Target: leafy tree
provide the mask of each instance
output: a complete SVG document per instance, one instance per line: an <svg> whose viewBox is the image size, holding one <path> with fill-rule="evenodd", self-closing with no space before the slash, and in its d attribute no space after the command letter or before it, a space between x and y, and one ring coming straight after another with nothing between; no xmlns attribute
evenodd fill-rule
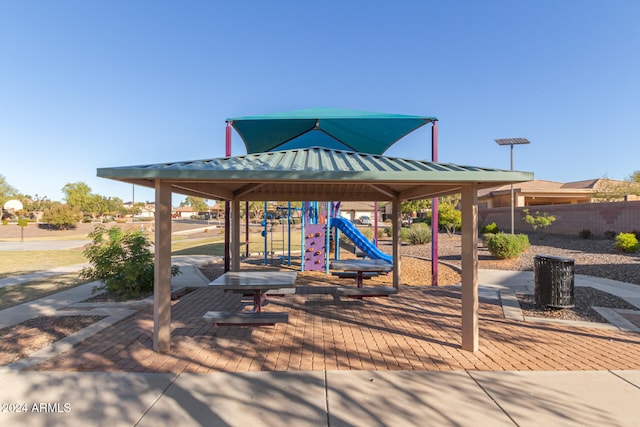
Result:
<svg viewBox="0 0 640 427"><path fill-rule="evenodd" d="M63 187L62 191L65 195L64 199L69 206L79 209L85 215L95 218L100 218L106 215L124 214L125 210L122 200L116 197L112 198L102 196L97 194L91 193L91 188L83 182L68 183Z"/></svg>
<svg viewBox="0 0 640 427"><path fill-rule="evenodd" d="M112 198L102 196L95 194L90 195L89 211L91 215L100 218L104 217L106 215L110 215L123 214L125 211L123 203L121 199L116 197Z"/></svg>
<svg viewBox="0 0 640 427"><path fill-rule="evenodd" d="M249 205L249 210L253 218L260 218L263 216L264 210L264 203L259 201L251 201Z"/></svg>
<svg viewBox="0 0 640 427"><path fill-rule="evenodd" d="M600 184L596 190L594 196L599 199L607 202L624 200L626 195L640 195L640 171L636 171L624 181L615 181L604 178L601 180Z"/></svg>
<svg viewBox="0 0 640 427"><path fill-rule="evenodd" d="M187 206L191 206L196 212L205 212L210 210L206 202L206 199L198 198L200 197L187 196L184 201L180 203L181 207Z"/></svg>
<svg viewBox="0 0 640 427"><path fill-rule="evenodd" d="M146 204L145 202L137 202L128 210L128 214L133 216L141 214Z"/></svg>
<svg viewBox="0 0 640 427"><path fill-rule="evenodd" d="M43 212L42 221L56 228L65 229L74 228L81 219L82 215L79 209L72 207L67 204L63 204L58 202L53 202L49 208Z"/></svg>
<svg viewBox="0 0 640 427"><path fill-rule="evenodd" d="M126 209L125 209L123 200L117 197L110 197L105 199L106 207L106 213L110 215L119 215L117 214L123 215L126 213Z"/></svg>
<svg viewBox="0 0 640 427"><path fill-rule="evenodd" d="M545 232L546 228L556 221L555 216L549 215L545 212L541 215L539 211L536 211L535 216L530 214L529 209L523 209L523 219L527 224L531 225L534 231L539 227Z"/></svg>
<svg viewBox="0 0 640 427"><path fill-rule="evenodd" d="M68 205L74 208L77 208L85 213L91 213L91 207L92 201L91 188L83 182L78 182L76 183L67 183L62 189L62 191L65 195L64 199Z"/></svg>
<svg viewBox="0 0 640 427"><path fill-rule="evenodd" d="M97 225L88 236L92 241L83 252L92 266L81 270L81 277L90 280L99 280L103 283L93 290L105 289L121 297L132 298L142 296L153 291L154 281L154 262L153 254L150 249L150 240L139 230L124 231L118 227L107 228L103 225ZM171 270L172 277L180 274L180 268L172 265Z"/></svg>
<svg viewBox="0 0 640 427"><path fill-rule="evenodd" d="M4 176L0 174L0 205L4 205L5 202L13 198L18 198L19 194L18 190L9 184L6 180Z"/></svg>
<svg viewBox="0 0 640 427"><path fill-rule="evenodd" d="M22 198L22 201L24 208L25 213L30 214L34 214L37 212L43 212L51 207L52 203L46 196L39 197L37 193L34 197L27 195Z"/></svg>
<svg viewBox="0 0 640 427"><path fill-rule="evenodd" d="M462 224L462 212L456 208L458 202L455 197L439 198L438 217L438 221L446 230L449 235L455 234L455 231L460 229Z"/></svg>
<svg viewBox="0 0 640 427"><path fill-rule="evenodd" d="M430 199L425 199L421 200L414 200L401 203L401 213L406 216L410 216L411 217L416 216L420 213L429 210L431 207L432 203Z"/></svg>

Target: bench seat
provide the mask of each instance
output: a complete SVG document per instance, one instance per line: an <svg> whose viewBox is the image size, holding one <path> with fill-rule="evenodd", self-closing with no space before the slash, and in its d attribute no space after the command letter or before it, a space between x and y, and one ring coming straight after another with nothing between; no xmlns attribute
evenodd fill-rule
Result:
<svg viewBox="0 0 640 427"><path fill-rule="evenodd" d="M291 288L271 289L262 293L263 296L279 296L294 295L296 292L295 287ZM238 290L224 291L227 292L240 293L244 297L253 296L255 292L247 290L239 289Z"/></svg>
<svg viewBox="0 0 640 427"><path fill-rule="evenodd" d="M393 287L385 286L378 286L362 287L362 288L350 286L346 286L342 287L337 287L337 295L342 296L355 298L370 297L386 297L390 295L395 294L399 291Z"/></svg>
<svg viewBox="0 0 640 427"><path fill-rule="evenodd" d="M209 311L202 317L207 320L212 321L217 325L254 326L265 326L272 325L276 323L287 323L289 315L285 312L258 312L254 313L250 312L235 312L213 311Z"/></svg>
<svg viewBox="0 0 640 427"><path fill-rule="evenodd" d="M351 271L340 271L338 272L333 272L332 275L341 278L351 278L356 279L357 277L357 272ZM377 272L370 272L366 271L362 273L363 280L364 279L369 279L373 277L377 277L381 274Z"/></svg>

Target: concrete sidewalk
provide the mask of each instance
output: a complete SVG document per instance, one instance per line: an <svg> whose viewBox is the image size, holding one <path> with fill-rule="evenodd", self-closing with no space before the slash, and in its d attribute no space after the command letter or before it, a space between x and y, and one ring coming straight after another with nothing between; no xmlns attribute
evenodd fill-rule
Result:
<svg viewBox="0 0 640 427"><path fill-rule="evenodd" d="M637 426L640 415L640 371L537 372L417 371L291 371L285 372L190 374L9 372L0 375L1 425L40 426L70 426L81 425L104 426L272 426L281 425L304 426L532 426L551 425L574 426Z"/></svg>
<svg viewBox="0 0 640 427"><path fill-rule="evenodd" d="M28 302L0 311L0 328L11 326L35 317L56 315L60 309L73 306L95 295L93 291L98 282L91 282L40 299ZM206 286L209 280L200 273L198 266L216 258L208 256L174 256L172 260L172 265L180 266L181 274L172 278L172 290L177 290L186 287L193 287ZM56 271L46 271L8 278L0 280L0 287L12 285L34 280L42 279L60 273ZM85 264L69 267L64 271L76 271L82 268Z"/></svg>

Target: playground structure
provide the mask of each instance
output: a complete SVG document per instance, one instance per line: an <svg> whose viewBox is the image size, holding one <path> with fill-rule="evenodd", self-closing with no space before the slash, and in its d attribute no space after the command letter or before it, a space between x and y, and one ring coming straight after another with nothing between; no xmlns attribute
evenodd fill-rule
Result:
<svg viewBox="0 0 640 427"><path fill-rule="evenodd" d="M347 219L339 216L340 210L340 202L304 202L301 208L292 207L290 201L287 207L276 206L277 218L282 226L282 238L279 242L283 248L281 258L283 264L292 265L291 236L291 212L301 210L301 271L325 271L328 275L333 243L335 243L334 251L336 260L340 258L340 232L353 242L355 248L359 249L366 257L385 261L393 265L393 258L376 247L376 240L371 241L359 231L357 227ZM268 253L273 257L275 253L273 247L275 228L274 223L269 224L269 215L265 214L262 224L264 228L262 235L264 239L264 265L268 264ZM269 234L271 238L271 249L268 251L268 244ZM265 201L265 213L267 212L267 205ZM288 248L286 256L284 247Z"/></svg>
<svg viewBox="0 0 640 427"><path fill-rule="evenodd" d="M291 213L296 211L300 211L302 208L293 207L290 202L285 206L277 206L275 212L275 218L268 214L268 203L264 201L264 218L261 224L264 228L261 235L264 239L264 264L267 266L269 254L272 258L275 254L274 245L275 240L274 236L278 223L282 226L282 239L277 241L282 245L282 254L280 257L283 264L292 265L291 236L291 227L293 223L293 219ZM249 244L248 231L247 229L246 248L246 256L249 257ZM271 237L271 248L268 250L268 241L270 235ZM285 253L285 245L287 249L287 256ZM269 220L273 221L270 224ZM287 231L285 235L285 228Z"/></svg>

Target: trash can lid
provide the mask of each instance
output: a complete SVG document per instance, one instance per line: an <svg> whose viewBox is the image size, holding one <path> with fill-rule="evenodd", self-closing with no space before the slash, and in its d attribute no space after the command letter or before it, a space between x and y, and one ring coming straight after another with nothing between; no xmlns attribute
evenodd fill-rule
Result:
<svg viewBox="0 0 640 427"><path fill-rule="evenodd" d="M543 254L539 254L535 256L535 258L542 259L547 259L555 261L566 262L574 263L576 261L573 259L564 257L554 256Z"/></svg>

